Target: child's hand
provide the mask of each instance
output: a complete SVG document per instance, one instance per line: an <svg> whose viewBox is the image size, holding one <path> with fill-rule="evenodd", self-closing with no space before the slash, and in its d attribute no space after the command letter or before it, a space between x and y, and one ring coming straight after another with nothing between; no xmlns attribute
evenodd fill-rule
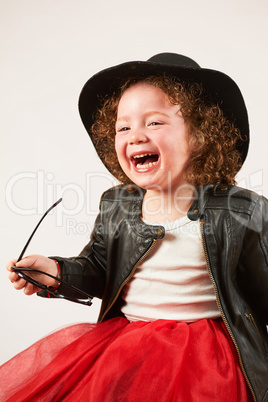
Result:
<svg viewBox="0 0 268 402"><path fill-rule="evenodd" d="M39 291L40 289L30 283L19 277L17 273L12 270L12 266L15 266L19 268L30 268L40 270L48 273L54 276L58 276L58 270L55 261L46 257L39 255L29 255L17 263L16 264L16 259L10 261L7 265L7 270L10 271L8 275L9 280L12 282L15 289L20 290L24 288L24 293L27 295L31 295ZM26 274L32 277L37 281L48 286L55 287L59 284L57 281L45 275L36 273L31 273L27 270Z"/></svg>

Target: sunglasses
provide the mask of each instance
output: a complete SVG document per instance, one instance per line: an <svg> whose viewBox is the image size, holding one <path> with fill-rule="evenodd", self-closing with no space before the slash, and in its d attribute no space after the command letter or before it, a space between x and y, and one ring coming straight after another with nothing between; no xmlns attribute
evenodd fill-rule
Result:
<svg viewBox="0 0 268 402"><path fill-rule="evenodd" d="M93 297L85 292L69 284L58 277L56 277L43 271L29 268L19 268L15 266L11 269L18 274L17 275L33 285L39 288L46 291L55 298L59 298L89 306L93 304L91 301ZM57 289L53 289L53 288L45 285L37 281L30 276L25 273L26 272L37 273L42 274L54 279L60 283L71 289L80 295L82 297L74 298L66 296L60 294ZM17 261L18 263L22 259L28 246L40 224L50 211L54 209L62 200L61 198L51 206L44 214L38 223L25 245Z"/></svg>

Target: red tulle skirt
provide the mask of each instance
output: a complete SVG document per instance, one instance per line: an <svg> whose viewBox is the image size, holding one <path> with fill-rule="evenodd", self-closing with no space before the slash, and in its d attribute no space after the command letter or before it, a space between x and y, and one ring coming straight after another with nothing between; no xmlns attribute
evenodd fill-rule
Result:
<svg viewBox="0 0 268 402"><path fill-rule="evenodd" d="M115 318L100 324L79 324L64 328L42 339L0 367L0 400L17 402L30 401L52 402L59 401L112 402L116 401L179 402L203 401L208 402L224 402L251 401L252 398L240 369L236 351L222 320L201 320L190 324L164 320L159 320L152 322L130 322L124 318Z"/></svg>

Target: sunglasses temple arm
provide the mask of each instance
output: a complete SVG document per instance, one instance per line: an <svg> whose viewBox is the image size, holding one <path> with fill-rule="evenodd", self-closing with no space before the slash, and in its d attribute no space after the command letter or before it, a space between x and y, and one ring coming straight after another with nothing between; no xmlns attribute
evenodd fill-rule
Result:
<svg viewBox="0 0 268 402"><path fill-rule="evenodd" d="M22 251L17 261L18 263L21 260L30 242L36 231L40 225L43 220L49 212L57 206L62 200L62 198L61 198L51 206L44 214L40 220L29 238Z"/></svg>

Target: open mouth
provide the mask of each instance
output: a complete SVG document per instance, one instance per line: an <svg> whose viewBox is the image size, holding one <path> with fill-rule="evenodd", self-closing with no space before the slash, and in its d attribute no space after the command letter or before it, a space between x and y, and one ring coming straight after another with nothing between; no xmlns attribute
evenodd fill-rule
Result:
<svg viewBox="0 0 268 402"><path fill-rule="evenodd" d="M156 165L159 159L159 155L157 154L149 153L145 153L143 154L139 154L132 157L132 160L136 168L140 169L141 168L145 169L153 166Z"/></svg>

